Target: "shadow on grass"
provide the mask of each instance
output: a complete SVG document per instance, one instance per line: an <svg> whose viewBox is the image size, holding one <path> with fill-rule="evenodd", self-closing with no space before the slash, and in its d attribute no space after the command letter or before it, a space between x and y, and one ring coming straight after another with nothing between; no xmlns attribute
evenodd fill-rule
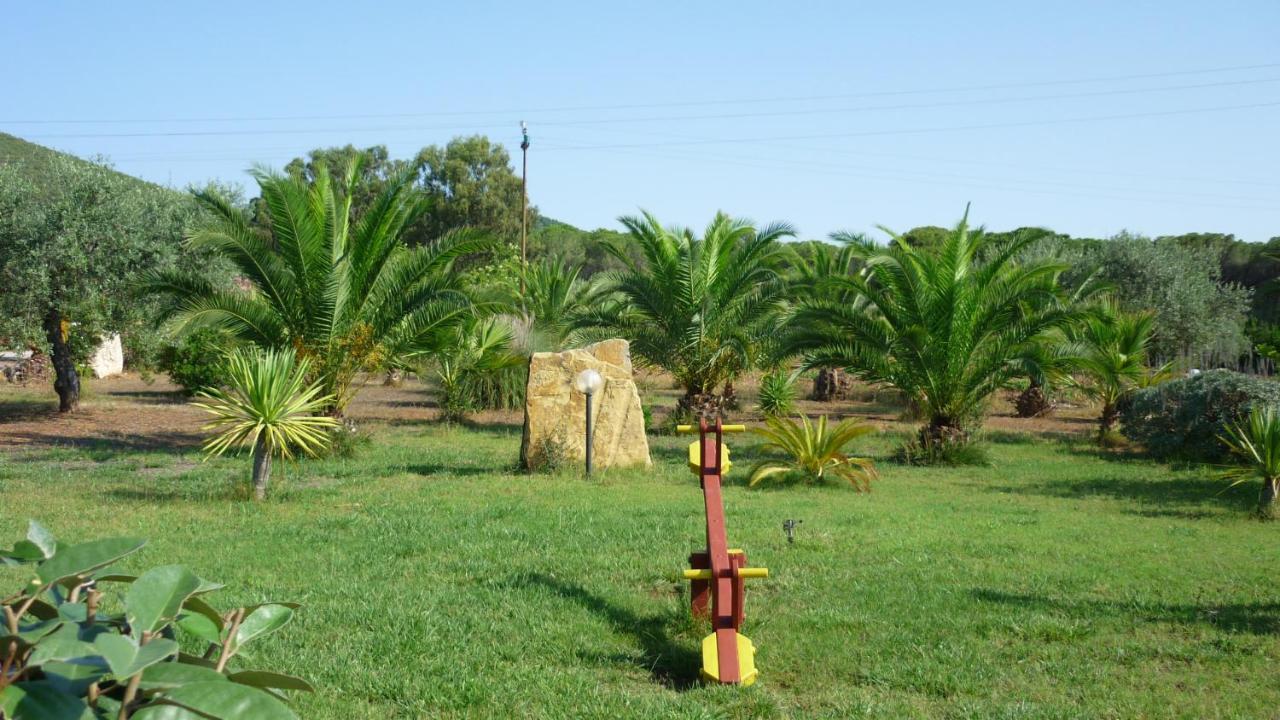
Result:
<svg viewBox="0 0 1280 720"><path fill-rule="evenodd" d="M1005 484L983 486L990 491L1064 498L1080 498L1101 496L1122 500L1132 500L1143 504L1176 506L1197 505L1201 508L1179 508L1167 511L1143 508L1132 513L1143 515L1170 515L1184 517L1201 517L1212 508L1247 513L1256 505L1257 488L1246 485L1230 487L1224 480L1209 477L1158 479L1149 479L1138 477L1104 476L1087 479L1052 480L1014 485Z"/></svg>
<svg viewBox="0 0 1280 720"><path fill-rule="evenodd" d="M406 470L411 473L426 476L431 476L445 474L457 476L472 476L497 474L493 468L489 467L465 466L451 465L435 462L429 462L407 465Z"/></svg>
<svg viewBox="0 0 1280 720"><path fill-rule="evenodd" d="M193 399L179 390L136 390L132 391L120 390L107 390L101 394L106 397L124 399L140 404L153 405L163 405L186 404Z"/></svg>
<svg viewBox="0 0 1280 720"><path fill-rule="evenodd" d="M33 450L44 448L71 448L84 451L92 459L99 462L117 459L120 453L161 453L184 454L198 450L203 438L199 435L187 432L170 431L108 436L88 436L26 431L10 433L6 436L24 441L26 449Z"/></svg>
<svg viewBox="0 0 1280 720"><path fill-rule="evenodd" d="M1219 604L1175 604L1163 603L1135 604L1098 600L1069 601L979 587L971 591L973 596L981 601L1035 610L1050 610L1087 618L1110 615L1154 622L1176 623L1188 625L1207 624L1227 632L1246 632L1259 635L1270 635L1280 631L1280 602L1237 603Z"/></svg>
<svg viewBox="0 0 1280 720"><path fill-rule="evenodd" d="M643 656L637 664L649 671L656 680L678 691L682 691L697 686L701 661L700 652L673 638L673 627L679 620L669 615L657 614L643 616L618 606L577 584L564 581L542 573L533 573L515 578L512 583L517 588L540 587L549 590L558 596L575 603L606 621L617 631L631 637L643 651Z"/></svg>

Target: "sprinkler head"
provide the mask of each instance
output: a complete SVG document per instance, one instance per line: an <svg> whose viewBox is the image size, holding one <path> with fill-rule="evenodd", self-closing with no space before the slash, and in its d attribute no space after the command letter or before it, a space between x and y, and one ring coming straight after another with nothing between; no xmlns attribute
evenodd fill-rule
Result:
<svg viewBox="0 0 1280 720"><path fill-rule="evenodd" d="M783 523L783 529L787 537L788 543L794 543L794 533L797 526L804 521L800 520L792 519L786 519Z"/></svg>

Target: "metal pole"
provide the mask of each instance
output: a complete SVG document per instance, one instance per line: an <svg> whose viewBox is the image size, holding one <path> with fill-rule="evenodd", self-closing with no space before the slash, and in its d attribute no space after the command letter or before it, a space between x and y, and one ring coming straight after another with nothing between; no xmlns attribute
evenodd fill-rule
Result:
<svg viewBox="0 0 1280 720"><path fill-rule="evenodd" d="M527 151L530 145L527 130L527 125L522 121L521 125L522 131L522 141L521 145L522 155L522 217L521 240L521 269L520 288L521 302L524 303L526 284L525 276L527 271L527 225L528 221L527 184Z"/></svg>
<svg viewBox="0 0 1280 720"><path fill-rule="evenodd" d="M593 431L591 419L592 405L592 394L585 394L585 400L586 416L585 425L586 444L585 453L585 459L586 475L590 476L592 471Z"/></svg>

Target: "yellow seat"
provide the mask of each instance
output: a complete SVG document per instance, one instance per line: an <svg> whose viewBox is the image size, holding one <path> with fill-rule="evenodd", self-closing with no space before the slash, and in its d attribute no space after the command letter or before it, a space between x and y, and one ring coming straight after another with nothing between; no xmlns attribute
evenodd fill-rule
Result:
<svg viewBox="0 0 1280 720"><path fill-rule="evenodd" d="M744 686L752 684L758 678L758 672L754 663L754 655L755 647L749 638L739 633L735 633L738 650L740 684ZM703 660L702 677L707 682L720 682L717 647L716 634L712 633L704 638L702 642L702 656Z"/></svg>
<svg viewBox="0 0 1280 720"><path fill-rule="evenodd" d="M701 472L701 445L700 441L695 441L688 446L688 464L693 474L700 476ZM721 444L721 463L722 461L721 476L727 475L732 467L730 449L727 444Z"/></svg>

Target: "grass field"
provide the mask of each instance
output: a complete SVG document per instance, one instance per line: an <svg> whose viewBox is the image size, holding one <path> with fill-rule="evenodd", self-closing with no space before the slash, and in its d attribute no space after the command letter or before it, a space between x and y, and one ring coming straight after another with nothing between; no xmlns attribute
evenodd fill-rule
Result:
<svg viewBox="0 0 1280 720"><path fill-rule="evenodd" d="M396 412L424 400L415 390L367 392L353 411L377 439L354 460L309 461L289 468L272 499L260 504L244 501L245 458L200 463L194 448L198 418L158 389L111 393L99 382L78 425L43 415L52 393L0 389L0 542L9 543L35 516L67 540L138 534L152 539L133 566L185 563L202 576L229 584L220 601L296 600L305 604L294 623L259 647L257 665L308 677L320 691L293 699L300 716L309 719L454 717L641 718L797 717L1062 718L1262 718L1280 713L1280 599L1277 592L1280 528L1248 519L1254 488L1224 489L1210 469L1179 469L1097 453L1082 440L1005 432L991 434L992 468L918 469L889 463L896 424L863 449L878 458L883 478L864 496L839 486L725 490L731 542L773 573L748 589L746 632L759 648L760 683L745 689L703 687L696 681L701 627L688 618L679 571L703 535L699 488L680 462L686 438L651 437L656 468L583 478L572 473L530 476L514 472L520 429L509 417L466 428L447 428ZM754 455L750 438L734 443L739 482ZM780 526L786 517L804 521L789 546ZM124 429L135 415L154 419L149 430Z"/></svg>

